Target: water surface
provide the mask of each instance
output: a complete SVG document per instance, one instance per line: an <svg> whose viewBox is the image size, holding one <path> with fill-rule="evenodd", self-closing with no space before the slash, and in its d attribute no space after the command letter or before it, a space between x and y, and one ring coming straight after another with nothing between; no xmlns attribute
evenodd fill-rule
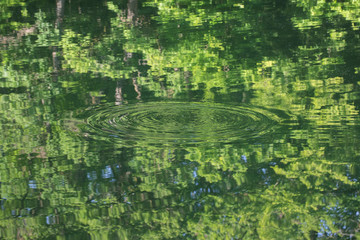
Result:
<svg viewBox="0 0 360 240"><path fill-rule="evenodd" d="M359 239L360 126L359 117L359 75L360 65L359 4L355 1L319 1L310 3L302 0L280 1L145 1L108 1L56 0L51 2L15 0L0 4L0 239Z"/></svg>

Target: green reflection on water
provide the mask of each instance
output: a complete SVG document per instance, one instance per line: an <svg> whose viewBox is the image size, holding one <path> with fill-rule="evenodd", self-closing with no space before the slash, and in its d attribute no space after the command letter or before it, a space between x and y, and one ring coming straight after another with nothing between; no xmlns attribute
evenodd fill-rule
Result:
<svg viewBox="0 0 360 240"><path fill-rule="evenodd" d="M57 0L48 5L40 1L14 1L0 2L0 238L5 239L244 239L355 239L359 237L359 93L359 3L351 2L259 1L238 2L234 1L136 1L121 2Z"/></svg>

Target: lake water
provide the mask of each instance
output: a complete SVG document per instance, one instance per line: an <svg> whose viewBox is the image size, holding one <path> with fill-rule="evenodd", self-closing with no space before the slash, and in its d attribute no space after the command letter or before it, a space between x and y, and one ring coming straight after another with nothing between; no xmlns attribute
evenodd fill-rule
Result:
<svg viewBox="0 0 360 240"><path fill-rule="evenodd" d="M139 0L117 1L66 0L42 1L13 0L0 2L0 239L298 239L360 239L360 221L360 3L356 1L261 0L257 1L195 1Z"/></svg>

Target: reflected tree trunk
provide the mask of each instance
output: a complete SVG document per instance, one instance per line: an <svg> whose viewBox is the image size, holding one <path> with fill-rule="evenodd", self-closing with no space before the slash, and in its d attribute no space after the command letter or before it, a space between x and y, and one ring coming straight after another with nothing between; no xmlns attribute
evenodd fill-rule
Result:
<svg viewBox="0 0 360 240"><path fill-rule="evenodd" d="M138 0L128 0L127 9L127 22L131 24L130 25L134 26L137 25L138 20L137 16L138 12ZM116 105L120 105L124 100L122 96L122 89L119 83L118 83L116 88L115 91L115 103ZM135 92L137 93L137 97L136 97L139 101L141 98L141 93L140 88L137 82L137 78L140 77L140 73L138 71L138 76L132 78L132 82L134 87ZM134 57L133 56L132 52L128 52L125 48L124 51L124 59L123 57L124 62L126 62L130 59ZM140 60L139 62L139 66L141 64Z"/></svg>
<svg viewBox="0 0 360 240"><path fill-rule="evenodd" d="M63 21L64 11L65 0L56 0L56 18L55 27L60 30L62 29L61 26Z"/></svg>
<svg viewBox="0 0 360 240"><path fill-rule="evenodd" d="M139 86L137 82L137 78L135 76L132 80L135 92L137 93L137 95L136 99L140 100L141 98L141 94ZM140 74L138 71L138 78Z"/></svg>
<svg viewBox="0 0 360 240"><path fill-rule="evenodd" d="M127 16L128 21L132 23L133 24L137 23L136 22L137 15L138 9L138 0L129 0L127 6L128 7Z"/></svg>
<svg viewBox="0 0 360 240"><path fill-rule="evenodd" d="M56 12L55 29L59 30L58 42L59 41L61 40L62 24L64 16L64 10L65 0L56 0ZM52 80L57 83L58 77L58 73L61 69L61 63L59 59L59 57L61 54L59 47L56 45L51 47L52 51L53 72L52 76ZM44 125L46 130L46 134L48 134L48 138L51 138L53 133L52 134L51 126L49 122L44 122ZM42 102L45 106L45 101L46 100L42 99Z"/></svg>
<svg viewBox="0 0 360 240"><path fill-rule="evenodd" d="M59 30L60 35L61 37L62 28L62 24L64 16L64 12L65 0L56 0L56 15L55 28ZM56 73L57 72L61 69L61 64L59 58L59 54L60 56L59 50L57 46L54 46L53 49L52 55L54 72Z"/></svg>
<svg viewBox="0 0 360 240"><path fill-rule="evenodd" d="M117 82L117 85L115 91L115 105L120 105L122 104L124 99L123 100L122 91L122 87L120 82Z"/></svg>

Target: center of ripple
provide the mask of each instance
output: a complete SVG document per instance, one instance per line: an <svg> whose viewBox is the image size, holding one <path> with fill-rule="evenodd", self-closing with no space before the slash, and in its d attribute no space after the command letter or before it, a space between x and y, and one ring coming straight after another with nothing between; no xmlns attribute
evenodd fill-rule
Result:
<svg viewBox="0 0 360 240"><path fill-rule="evenodd" d="M246 141L262 136L270 131L272 127L277 124L277 116L265 110L257 108L242 106L232 106L220 104L208 103L168 102L154 102L150 103L142 103L117 106L104 106L90 111L90 115L87 119L86 131L88 136L109 140L125 142L134 144L153 143L188 143L211 142L223 142Z"/></svg>

